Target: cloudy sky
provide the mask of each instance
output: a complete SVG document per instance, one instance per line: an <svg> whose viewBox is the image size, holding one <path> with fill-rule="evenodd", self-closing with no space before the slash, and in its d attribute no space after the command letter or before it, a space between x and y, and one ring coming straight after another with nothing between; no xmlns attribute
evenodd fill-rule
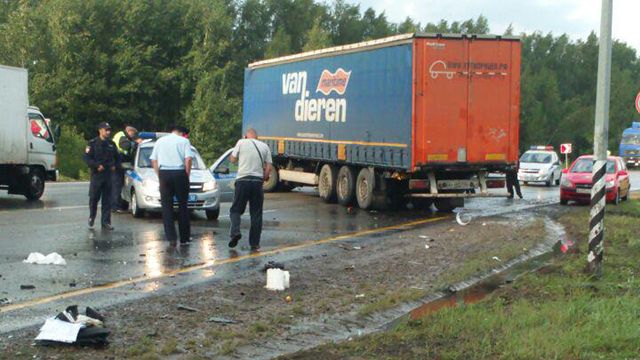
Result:
<svg viewBox="0 0 640 360"><path fill-rule="evenodd" d="M556 34L566 33L574 39L585 38L593 29L599 34L601 0L446 0L346 0L352 3L360 3L362 11L370 6L378 12L384 11L390 21L399 22L409 16L423 24L429 22L437 22L441 19L452 21L474 18L481 14L488 18L492 33L501 34L512 23L516 33L539 30ZM640 0L613 0L613 37L627 43L640 52Z"/></svg>

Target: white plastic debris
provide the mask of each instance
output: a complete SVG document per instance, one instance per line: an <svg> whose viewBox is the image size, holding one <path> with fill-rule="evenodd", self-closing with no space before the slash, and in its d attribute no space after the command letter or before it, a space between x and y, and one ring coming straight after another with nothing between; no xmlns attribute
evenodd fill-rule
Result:
<svg viewBox="0 0 640 360"><path fill-rule="evenodd" d="M40 340L53 341L67 343L72 343L76 342L80 329L84 327L84 325L71 323L52 318L46 320L35 340Z"/></svg>
<svg viewBox="0 0 640 360"><path fill-rule="evenodd" d="M424 235L420 235L418 236L422 239L428 239L428 236Z"/></svg>
<svg viewBox="0 0 640 360"><path fill-rule="evenodd" d="M365 296L365 294L358 294L354 297L357 298L364 298Z"/></svg>
<svg viewBox="0 0 640 360"><path fill-rule="evenodd" d="M425 249L429 249L431 247L429 245L425 244Z"/></svg>
<svg viewBox="0 0 640 360"><path fill-rule="evenodd" d="M458 212L456 215L456 220L459 225L464 226L470 223L471 221L471 216L467 214L462 212Z"/></svg>
<svg viewBox="0 0 640 360"><path fill-rule="evenodd" d="M498 257L497 256L493 256L492 259L496 261L501 262L501 259Z"/></svg>
<svg viewBox="0 0 640 360"><path fill-rule="evenodd" d="M273 268L267 270L267 281L266 286L267 290L282 291L286 289L289 288L289 284L290 276L288 271L284 271L280 269Z"/></svg>
<svg viewBox="0 0 640 360"><path fill-rule="evenodd" d="M27 259L23 260L24 263L46 265L67 265L65 260L62 256L55 252L51 253L46 256L38 252L31 252L27 258Z"/></svg>

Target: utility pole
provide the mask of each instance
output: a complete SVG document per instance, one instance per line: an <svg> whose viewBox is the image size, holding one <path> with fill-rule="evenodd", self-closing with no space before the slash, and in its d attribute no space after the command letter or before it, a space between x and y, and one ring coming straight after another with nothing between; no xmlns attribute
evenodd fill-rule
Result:
<svg viewBox="0 0 640 360"><path fill-rule="evenodd" d="M601 26L599 42L599 50L595 118L594 141L594 163L592 172L593 176L591 194L590 226L589 239L588 266L590 271L598 276L601 275L604 244L604 223L606 199L605 179L607 162L610 86L612 43L611 31L612 27L612 0L602 0L601 19Z"/></svg>

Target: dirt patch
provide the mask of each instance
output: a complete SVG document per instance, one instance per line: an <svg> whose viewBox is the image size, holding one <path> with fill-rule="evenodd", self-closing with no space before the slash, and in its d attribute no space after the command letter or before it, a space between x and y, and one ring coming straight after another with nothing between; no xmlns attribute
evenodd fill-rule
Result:
<svg viewBox="0 0 640 360"><path fill-rule="evenodd" d="M0 338L1 354L11 354L12 359L37 357L83 359L136 357L143 358L246 357L252 354L278 353L297 350L297 338L304 334L318 333L331 334L332 328L322 327L331 319L340 319L340 325L349 330L361 328L374 315L408 301L415 300L476 273L485 271L526 251L544 238L540 221L534 212L530 217L477 219L467 226L458 226L453 219L404 230L399 230L318 246L316 252L302 254L294 261L287 261L285 265L291 273L291 290L284 292L271 292L264 289L265 276L259 264L251 268L238 268L236 280L212 282L181 290L170 296L161 295L103 310L113 331L110 345L103 349L64 347L39 347L32 343L38 329L33 328L13 334L11 339ZM198 309L195 313L176 309L179 304ZM213 317L233 320L232 325L214 321ZM249 261L262 262L279 259L275 257ZM293 301L287 302L285 296L290 296Z"/></svg>

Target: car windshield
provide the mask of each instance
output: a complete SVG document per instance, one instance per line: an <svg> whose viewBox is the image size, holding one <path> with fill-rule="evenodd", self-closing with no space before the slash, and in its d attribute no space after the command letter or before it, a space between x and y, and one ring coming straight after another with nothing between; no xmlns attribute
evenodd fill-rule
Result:
<svg viewBox="0 0 640 360"><path fill-rule="evenodd" d="M640 134L626 134L624 135L623 135L621 143L623 144L630 145L640 145Z"/></svg>
<svg viewBox="0 0 640 360"><path fill-rule="evenodd" d="M520 159L521 164L522 163L551 163L552 161L552 155L548 153L538 152L525 152Z"/></svg>
<svg viewBox="0 0 640 360"><path fill-rule="evenodd" d="M138 160L138 168L151 168L152 166L150 158L153 148L152 146L149 146L140 148ZM192 165L192 169L203 170L205 169L203 161L196 149L192 147L192 151L194 151L195 155L193 159Z"/></svg>
<svg viewBox="0 0 640 360"><path fill-rule="evenodd" d="M571 170L572 173L592 173L593 165L593 160L589 158L585 158L583 159L578 159L574 165ZM607 173L611 174L615 173L615 165L613 160L607 160Z"/></svg>

